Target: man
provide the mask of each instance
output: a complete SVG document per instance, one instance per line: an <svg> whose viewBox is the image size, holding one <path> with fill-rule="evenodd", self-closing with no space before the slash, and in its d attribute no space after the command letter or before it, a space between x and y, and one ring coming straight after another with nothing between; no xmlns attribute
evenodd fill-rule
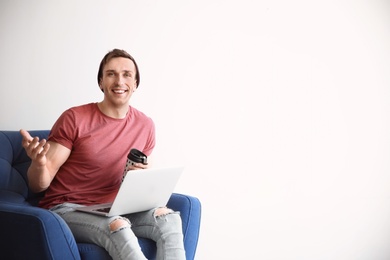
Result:
<svg viewBox="0 0 390 260"><path fill-rule="evenodd" d="M137 64L131 55L122 50L114 49L106 54L101 62L98 73L98 84L104 95L103 101L70 108L62 114L53 126L47 141L33 137L25 130L20 131L23 138L22 144L32 161L28 171L28 179L31 190L35 192L46 191L44 197L40 202L40 206L58 213L68 224L77 241L93 243L105 248L114 259L146 259L141 250L136 236L145 237L157 242L157 259L185 259L181 221L179 214L167 208L158 208L151 211L113 217L103 217L77 211L73 208L85 205L112 202L120 186L128 152L132 148L136 148L149 156L155 145L155 129L153 121L143 113L129 105L129 100L138 87L140 78ZM143 169L149 166L140 163L131 166L128 170Z"/></svg>

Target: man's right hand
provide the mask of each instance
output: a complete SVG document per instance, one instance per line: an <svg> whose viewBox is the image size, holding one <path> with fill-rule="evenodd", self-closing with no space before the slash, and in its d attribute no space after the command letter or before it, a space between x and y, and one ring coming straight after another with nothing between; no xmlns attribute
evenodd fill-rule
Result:
<svg viewBox="0 0 390 260"><path fill-rule="evenodd" d="M27 173L29 186L33 192L40 192L47 189L60 168L70 156L71 150L60 144L55 142L48 142L44 139L41 140L37 137L32 137L27 131L22 129L19 133L23 136L22 144L28 156L32 161Z"/></svg>
<svg viewBox="0 0 390 260"><path fill-rule="evenodd" d="M50 144L46 142L45 138L41 140L40 141L38 137L32 137L26 130L22 129L19 131L23 138L22 143L22 145L26 151L26 152L28 156L36 166L45 166L46 164L46 155L48 151L50 148Z"/></svg>

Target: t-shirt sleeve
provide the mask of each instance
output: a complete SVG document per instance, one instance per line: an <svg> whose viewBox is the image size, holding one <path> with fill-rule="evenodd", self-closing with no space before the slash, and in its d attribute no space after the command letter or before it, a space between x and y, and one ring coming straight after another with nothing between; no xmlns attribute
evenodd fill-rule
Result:
<svg viewBox="0 0 390 260"><path fill-rule="evenodd" d="M66 110L57 120L53 126L49 135L48 140L54 142L58 143L66 147L71 150L72 150L76 130L75 121L74 115L72 111L68 110Z"/></svg>
<svg viewBox="0 0 390 260"><path fill-rule="evenodd" d="M150 156L155 146L156 142L155 131L155 127L154 122L150 119L150 129L146 144L143 150L143 153L148 156Z"/></svg>

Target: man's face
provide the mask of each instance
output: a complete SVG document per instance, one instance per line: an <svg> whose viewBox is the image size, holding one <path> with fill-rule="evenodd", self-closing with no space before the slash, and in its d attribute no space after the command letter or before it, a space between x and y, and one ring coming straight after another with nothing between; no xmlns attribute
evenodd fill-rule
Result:
<svg viewBox="0 0 390 260"><path fill-rule="evenodd" d="M113 105L118 106L125 105L127 106L130 98L132 94L136 89L137 86L135 77L136 75L136 69L134 63L130 59L126 58L119 57L117 58L113 58L104 66L102 79L100 83L100 88L104 91L105 97L104 99Z"/></svg>

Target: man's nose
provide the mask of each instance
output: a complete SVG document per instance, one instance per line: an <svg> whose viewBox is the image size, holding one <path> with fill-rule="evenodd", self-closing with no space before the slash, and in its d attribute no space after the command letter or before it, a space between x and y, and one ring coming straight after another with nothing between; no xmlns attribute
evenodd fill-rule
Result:
<svg viewBox="0 0 390 260"><path fill-rule="evenodd" d="M118 75L116 78L116 84L121 86L122 85L124 84L124 77L122 75Z"/></svg>

